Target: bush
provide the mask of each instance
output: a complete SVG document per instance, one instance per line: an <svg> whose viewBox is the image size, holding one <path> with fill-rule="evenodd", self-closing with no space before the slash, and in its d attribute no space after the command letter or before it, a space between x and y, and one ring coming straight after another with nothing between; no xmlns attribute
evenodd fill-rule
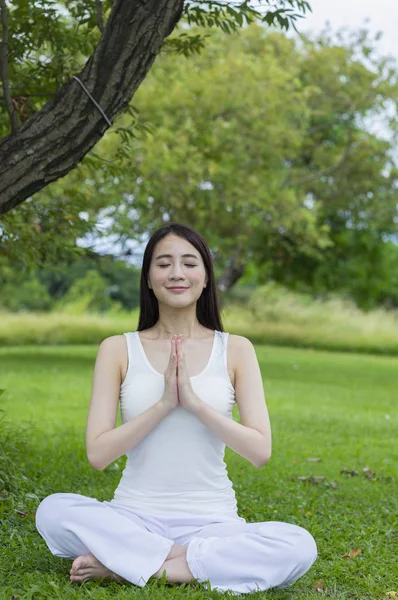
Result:
<svg viewBox="0 0 398 600"><path fill-rule="evenodd" d="M64 296L58 302L56 308L62 312L73 314L96 313L103 313L122 309L121 303L112 300L110 296L112 289L96 270L89 270L84 277L76 279Z"/></svg>
<svg viewBox="0 0 398 600"><path fill-rule="evenodd" d="M30 311L37 312L48 311L53 306L53 301L45 286L36 279L31 278L17 283L8 282L4 284L1 289L0 302L1 307L12 312Z"/></svg>
<svg viewBox="0 0 398 600"><path fill-rule="evenodd" d="M330 293L326 294L322 297L315 298L309 293L292 292L278 283L271 281L265 285L258 287L252 294L248 302L248 307L253 318L260 322L282 322L310 326L320 324L324 325L328 323L342 324L346 327L358 323L366 321L366 314L357 307L354 301L347 297ZM369 313L368 323L372 318ZM373 311L374 316L378 311Z"/></svg>

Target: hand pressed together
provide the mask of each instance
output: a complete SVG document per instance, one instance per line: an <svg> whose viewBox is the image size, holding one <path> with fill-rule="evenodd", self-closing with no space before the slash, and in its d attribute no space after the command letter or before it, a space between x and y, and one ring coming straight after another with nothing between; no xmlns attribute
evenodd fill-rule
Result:
<svg viewBox="0 0 398 600"><path fill-rule="evenodd" d="M182 343L180 339L177 335L172 335L169 362L164 375L164 379L165 385L161 403L166 406L169 411L179 406L194 412L200 404L200 400L192 388L186 365L185 353L182 347Z"/></svg>
<svg viewBox="0 0 398 600"><path fill-rule="evenodd" d="M177 358L177 370L176 374L177 378L177 384L178 404L189 410L193 411L197 408L199 400L192 387L187 370L186 359L185 354L180 337L176 336L175 346Z"/></svg>

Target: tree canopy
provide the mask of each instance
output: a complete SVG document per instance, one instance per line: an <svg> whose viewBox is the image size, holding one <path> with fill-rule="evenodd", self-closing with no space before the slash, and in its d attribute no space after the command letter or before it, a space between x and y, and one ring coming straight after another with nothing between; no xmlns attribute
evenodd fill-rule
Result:
<svg viewBox="0 0 398 600"><path fill-rule="evenodd" d="M182 221L204 231L220 267L219 289L228 289L251 272L254 281L263 282L271 278L296 289L321 293L328 290L344 290L365 307L381 302L396 306L398 299L398 282L391 276L397 269L397 251L390 239L397 231L397 166L393 150L396 139L396 113L384 109L397 105L397 65L376 55L374 40L362 30L346 40L325 32L319 37L296 40L254 24L228 36L216 29L193 28L189 34L206 38L206 47L186 60L172 52L162 52L134 98L133 117L124 114L118 121L119 134L109 132L73 171L36 194L33 202L27 201L3 217L3 247L14 264L31 254L37 264L60 260L62 253L82 253L75 240L90 231L95 238L112 236L120 245L119 254L128 254L131 240L139 241L168 219ZM390 139L369 129L369 121L385 117Z"/></svg>
<svg viewBox="0 0 398 600"><path fill-rule="evenodd" d="M181 0L124 0L83 2L79 0L39 0L33 3L28 0L17 0L8 6L5 0L0 0L2 35L0 62L3 96L0 106L0 130L5 137L0 141L0 214L7 212L53 181L65 175L76 166L111 126L115 117L128 107L134 93L145 77L160 50L164 47L185 55L203 48L206 36L190 34L189 25L196 24L232 31L255 19L287 28L310 7L306 0L264 0L262 13L252 8L248 2L219 1L185 2ZM181 27L178 36L166 40L179 22ZM4 118L8 114L12 133L7 132Z"/></svg>
<svg viewBox="0 0 398 600"><path fill-rule="evenodd" d="M397 168L394 147L396 140L397 67L393 60L377 57L377 41L363 30L346 37L326 31L318 37L293 39L263 24L295 28L298 16L309 10L307 2L262 3L263 11L253 10L248 3L220 2L183 3L180 14L168 2L168 29L156 7L149 2L130 18L142 17L139 36L131 42L121 16L128 8L124 2L38 2L34 4L20 0L10 5L0 1L2 16L6 15L9 50L6 63L2 52L3 101L0 105L0 156L4 156L2 186L32 174L42 189L15 204L13 211L4 200L0 234L0 265L22 269L72 260L72 256L87 253L77 242L82 236L113 236L120 244L120 255L130 253L128 241L141 239L167 219L180 220L204 231L221 268L219 288L226 290L249 273L260 283L271 278L297 288L317 292L334 289L349 291L363 305L380 302L395 305L398 291L391 274L396 271L396 246L390 241L397 232ZM114 72L127 44L138 70L134 74L130 63L122 73L136 91L133 101L126 99L127 81L120 87ZM383 116L389 139L368 124ZM82 82L103 110L108 100L115 110L103 115L82 86ZM37 127L34 137L41 151L21 142L23 135L31 135ZM6 95L7 83L17 129L10 132L12 120ZM79 118L64 139L64 120L72 122L78 112ZM43 178L42 166L58 172L54 180ZM69 163L71 147L82 154L73 167ZM60 106L63 116L59 125L53 118ZM48 139L60 146L49 153ZM155 24L162 21L162 39ZM114 42L116 54L106 52ZM9 160L16 160L14 173ZM65 177L58 176L67 165Z"/></svg>

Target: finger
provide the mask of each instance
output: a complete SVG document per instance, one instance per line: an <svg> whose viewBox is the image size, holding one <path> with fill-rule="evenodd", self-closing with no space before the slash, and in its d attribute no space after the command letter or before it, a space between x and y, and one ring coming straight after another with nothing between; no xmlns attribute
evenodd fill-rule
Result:
<svg viewBox="0 0 398 600"><path fill-rule="evenodd" d="M175 365L178 373L179 365L180 367L179 349L178 344L178 340L176 337L175 344Z"/></svg>
<svg viewBox="0 0 398 600"><path fill-rule="evenodd" d="M176 357L175 346L175 345L172 341L171 346L171 352L169 360L169 364L168 369L172 372L175 370L177 361Z"/></svg>
<svg viewBox="0 0 398 600"><path fill-rule="evenodd" d="M178 367L180 361L179 356L178 342L177 344L176 342L176 362Z"/></svg>

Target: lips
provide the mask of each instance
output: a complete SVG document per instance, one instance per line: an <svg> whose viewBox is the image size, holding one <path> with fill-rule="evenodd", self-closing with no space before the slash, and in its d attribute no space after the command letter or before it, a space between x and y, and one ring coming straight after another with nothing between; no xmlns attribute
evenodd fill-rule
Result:
<svg viewBox="0 0 398 600"><path fill-rule="evenodd" d="M185 287L170 287L166 289L178 289L176 290L185 289L189 289Z"/></svg>

